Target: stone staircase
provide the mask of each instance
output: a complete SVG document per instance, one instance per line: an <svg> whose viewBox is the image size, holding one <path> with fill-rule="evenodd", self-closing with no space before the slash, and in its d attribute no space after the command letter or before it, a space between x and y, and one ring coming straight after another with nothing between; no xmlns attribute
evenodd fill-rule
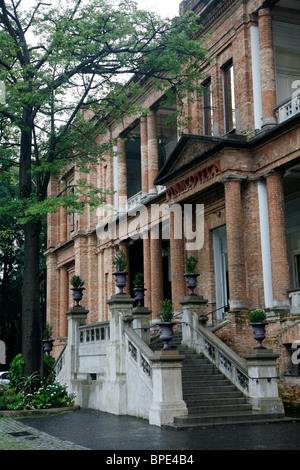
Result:
<svg viewBox="0 0 300 470"><path fill-rule="evenodd" d="M179 429L191 429L204 426L240 423L249 423L274 422L274 420L282 420L282 416L274 414L265 414L253 412L251 404L247 402L247 397L230 382L205 356L185 347L181 345L181 336L180 332L176 332L170 344L171 348L179 350L181 354L185 356L182 367L182 375L183 397L188 409L188 415L175 417L173 424L164 426ZM160 349L161 344L159 340L155 340L151 346L153 350Z"/></svg>

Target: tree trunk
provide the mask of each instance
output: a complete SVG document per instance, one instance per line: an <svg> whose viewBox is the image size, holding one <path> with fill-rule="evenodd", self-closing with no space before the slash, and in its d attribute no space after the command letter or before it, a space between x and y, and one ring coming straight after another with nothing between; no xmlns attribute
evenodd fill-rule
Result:
<svg viewBox="0 0 300 470"><path fill-rule="evenodd" d="M24 264L23 287L22 310L22 353L25 365L24 374L26 376L31 374L37 372L42 380L43 371L42 368L43 362L42 333L42 325L40 307L39 270L39 246L41 227L40 223L29 222L24 226L25 236L25 249Z"/></svg>
<svg viewBox="0 0 300 470"><path fill-rule="evenodd" d="M25 365L24 374L27 376L37 372L42 380L43 375L42 328L40 305L39 278L39 262L41 223L29 221L24 226L24 245L25 243L24 258L23 290L22 301L22 353ZM31 164L33 115L32 108L30 107L23 111L21 135L20 162L19 182L21 199L25 200L31 196L32 190L32 183Z"/></svg>

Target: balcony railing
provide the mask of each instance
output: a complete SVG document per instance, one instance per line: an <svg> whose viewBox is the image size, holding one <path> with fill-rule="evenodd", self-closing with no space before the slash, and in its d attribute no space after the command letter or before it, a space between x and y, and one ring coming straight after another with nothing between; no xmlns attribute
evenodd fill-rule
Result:
<svg viewBox="0 0 300 470"><path fill-rule="evenodd" d="M300 313L300 288L296 288L298 289L292 289L288 291L291 303L291 313Z"/></svg>
<svg viewBox="0 0 300 470"><path fill-rule="evenodd" d="M300 112L300 93L298 93L285 101L279 105L275 108L278 114L278 122L281 123L294 116Z"/></svg>

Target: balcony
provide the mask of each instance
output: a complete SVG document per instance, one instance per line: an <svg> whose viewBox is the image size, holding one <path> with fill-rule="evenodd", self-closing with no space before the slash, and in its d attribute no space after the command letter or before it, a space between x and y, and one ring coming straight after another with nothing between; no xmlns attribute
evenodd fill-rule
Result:
<svg viewBox="0 0 300 470"><path fill-rule="evenodd" d="M300 112L300 93L298 93L286 100L275 108L276 111L278 116L278 123L281 123L292 117L296 115Z"/></svg>
<svg viewBox="0 0 300 470"><path fill-rule="evenodd" d="M166 187L165 186L157 185L156 188L156 192L152 194L148 194L143 200L142 197L142 193L141 191L137 193L131 197L127 199L125 207L127 213L128 212L129 212L137 207L141 204L148 202L151 198L160 194L165 191Z"/></svg>

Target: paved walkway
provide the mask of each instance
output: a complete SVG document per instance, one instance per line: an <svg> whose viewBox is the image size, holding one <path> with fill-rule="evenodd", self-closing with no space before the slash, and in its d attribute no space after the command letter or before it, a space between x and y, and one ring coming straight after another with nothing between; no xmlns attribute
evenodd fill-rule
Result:
<svg viewBox="0 0 300 470"><path fill-rule="evenodd" d="M29 427L25 421L18 421L12 418L0 418L0 450L69 450L87 450L85 447L66 441L43 432L33 427Z"/></svg>
<svg viewBox="0 0 300 470"><path fill-rule="evenodd" d="M134 455L138 455L137 450L147 450L153 452L163 451L180 452L203 450L300 450L300 420L265 424L249 424L218 426L204 426L199 429L191 431L177 431L149 425L148 421L126 416L115 416L110 414L88 409L83 409L73 412L64 412L51 416L31 418L0 418L0 450L106 450L110 456L112 451L121 456L123 451L135 451Z"/></svg>

